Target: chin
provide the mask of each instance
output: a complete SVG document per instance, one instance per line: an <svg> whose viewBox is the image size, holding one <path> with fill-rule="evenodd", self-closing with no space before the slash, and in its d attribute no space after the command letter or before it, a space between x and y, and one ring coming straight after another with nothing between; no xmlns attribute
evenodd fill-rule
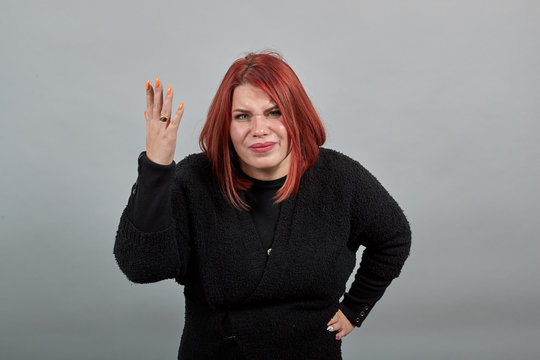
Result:
<svg viewBox="0 0 540 360"><path fill-rule="evenodd" d="M272 170L278 168L281 162L279 159L267 158L256 158L254 159L252 158L247 161L242 161L246 167L247 167L254 170L265 171Z"/></svg>
<svg viewBox="0 0 540 360"><path fill-rule="evenodd" d="M271 170L276 168L280 165L278 161L263 161L261 162L255 162L247 163L248 166L254 169L261 170Z"/></svg>

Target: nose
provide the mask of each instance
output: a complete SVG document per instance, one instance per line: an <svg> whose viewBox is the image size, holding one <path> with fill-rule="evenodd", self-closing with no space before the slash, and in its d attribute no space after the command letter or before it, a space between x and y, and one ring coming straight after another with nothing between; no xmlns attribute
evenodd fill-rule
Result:
<svg viewBox="0 0 540 360"><path fill-rule="evenodd" d="M252 133L256 136L263 136L268 134L269 130L266 121L266 117L263 115L254 115L252 118Z"/></svg>

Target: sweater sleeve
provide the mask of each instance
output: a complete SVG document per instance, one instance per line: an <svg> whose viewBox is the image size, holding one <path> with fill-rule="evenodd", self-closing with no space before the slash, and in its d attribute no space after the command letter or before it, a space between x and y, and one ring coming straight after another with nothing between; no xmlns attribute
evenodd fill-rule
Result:
<svg viewBox="0 0 540 360"><path fill-rule="evenodd" d="M373 274L368 273L365 269L361 268L360 267L355 276L355 279L347 293L345 293L342 301L339 306L340 309L350 322L354 325L358 327L360 326L367 315L376 303L382 296L392 280L383 279Z"/></svg>
<svg viewBox="0 0 540 360"><path fill-rule="evenodd" d="M157 232L165 229L170 226L172 217L171 208L170 185L174 175L175 165L174 161L168 165L163 165L152 162L146 155L145 151L139 155L138 176L136 183L133 185L131 194L128 201L127 210L128 217L136 227L145 232Z"/></svg>
<svg viewBox="0 0 540 360"><path fill-rule="evenodd" d="M355 279L348 293L344 294L344 298L340 305L340 309L354 326L360 326L375 304L382 296L394 278L398 277L405 262L410 252L411 242L411 233L409 224L401 208L374 176L357 163L355 182L356 187L351 204L351 236L347 245L356 252L361 245L365 246L359 268L355 275Z"/></svg>
<svg viewBox="0 0 540 360"><path fill-rule="evenodd" d="M186 216L187 212L186 200L181 188L175 177L175 166L174 162L169 165L160 165L149 160L144 151L139 157L138 178L132 189L128 203L121 216L117 232L113 251L117 262L120 268L130 281L137 283L150 283L174 277L179 283L184 284L190 253L188 224Z"/></svg>

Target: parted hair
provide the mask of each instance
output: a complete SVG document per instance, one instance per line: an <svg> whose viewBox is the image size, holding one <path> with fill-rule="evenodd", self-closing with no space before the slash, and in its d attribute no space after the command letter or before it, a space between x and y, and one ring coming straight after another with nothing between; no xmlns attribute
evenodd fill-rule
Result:
<svg viewBox="0 0 540 360"><path fill-rule="evenodd" d="M223 193L236 208L246 210L250 208L238 193L250 188L253 183L240 173L236 152L230 139L230 126L232 119L232 101L234 89L239 85L248 84L260 88L275 102L281 112L288 137L289 149L291 156L291 165L285 182L276 194L275 201L279 202L297 194L302 174L315 164L318 158L319 146L324 144L326 137L324 127L312 103L295 73L279 54L272 52L263 52L259 53L251 53L235 61L227 71L210 105L206 121L199 138L200 148L209 160L220 184Z"/></svg>

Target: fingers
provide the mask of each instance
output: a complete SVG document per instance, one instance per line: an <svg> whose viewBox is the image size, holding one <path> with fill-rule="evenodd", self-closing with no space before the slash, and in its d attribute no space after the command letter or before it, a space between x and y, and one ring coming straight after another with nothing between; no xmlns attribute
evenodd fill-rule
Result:
<svg viewBox="0 0 540 360"><path fill-rule="evenodd" d="M158 76L157 78L156 76L155 83L155 91L153 101L153 109L152 113L153 119L159 121L159 117L161 116L161 112L163 104L163 88L161 83Z"/></svg>
<svg viewBox="0 0 540 360"><path fill-rule="evenodd" d="M170 126L178 127L180 123L180 121L183 115L184 111L184 102L181 102L176 112L170 121Z"/></svg>
<svg viewBox="0 0 540 360"><path fill-rule="evenodd" d="M352 329L346 328L341 328L337 333L335 336L336 340L340 340L341 339L347 335L352 331Z"/></svg>
<svg viewBox="0 0 540 360"><path fill-rule="evenodd" d="M154 120L161 124L166 124L168 123L159 120L161 116L167 117L171 123L175 122L175 125L179 125L183 112L183 101L173 116L171 116L172 114L173 93L171 84L166 90L165 99L163 99L163 85L159 79L159 77L156 77L155 82L155 91L148 79L145 86L146 88L146 99L147 109L144 113L146 121Z"/></svg>
<svg viewBox="0 0 540 360"><path fill-rule="evenodd" d="M147 80L146 85L146 98L147 108L145 113L145 117L147 121L151 118L153 113L154 93L152 86L150 84L149 80Z"/></svg>
<svg viewBox="0 0 540 360"><path fill-rule="evenodd" d="M166 93L164 103L163 101L163 106L160 113L160 116L166 116L169 120L171 119L172 107L172 97L173 99L172 85L169 85L169 86Z"/></svg>
<svg viewBox="0 0 540 360"><path fill-rule="evenodd" d="M327 324L327 326L329 326L336 323L338 320L338 318L337 313L336 316L335 314L333 318L332 316L332 318Z"/></svg>
<svg viewBox="0 0 540 360"><path fill-rule="evenodd" d="M352 331L354 327L350 323L340 311L338 311L327 324L327 331L334 333L337 341L341 339Z"/></svg>
<svg viewBox="0 0 540 360"><path fill-rule="evenodd" d="M332 325L327 326L327 331L328 331L335 334L336 341L341 339L353 330L345 324L340 321L338 321Z"/></svg>

